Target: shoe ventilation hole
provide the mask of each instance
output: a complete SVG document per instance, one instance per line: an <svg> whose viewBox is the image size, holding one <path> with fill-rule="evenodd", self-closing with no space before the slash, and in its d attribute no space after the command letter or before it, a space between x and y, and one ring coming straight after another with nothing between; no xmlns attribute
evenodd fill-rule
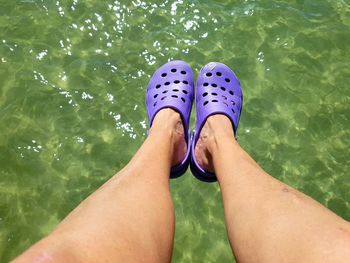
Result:
<svg viewBox="0 0 350 263"><path fill-rule="evenodd" d="M228 107L228 104L225 102L222 103Z"/></svg>
<svg viewBox="0 0 350 263"><path fill-rule="evenodd" d="M169 91L167 90L165 90L161 93L165 94Z"/></svg>
<svg viewBox="0 0 350 263"><path fill-rule="evenodd" d="M186 75L186 71L181 71L182 76L183 75Z"/></svg>
<svg viewBox="0 0 350 263"><path fill-rule="evenodd" d="M234 114L235 114L235 110L233 109L231 109L233 113Z"/></svg>
<svg viewBox="0 0 350 263"><path fill-rule="evenodd" d="M181 82L179 80L175 80L174 83L177 84Z"/></svg>
<svg viewBox="0 0 350 263"><path fill-rule="evenodd" d="M161 75L162 77L166 77L168 75L166 73L162 73Z"/></svg>
<svg viewBox="0 0 350 263"><path fill-rule="evenodd" d="M203 96L204 97L208 95L208 93L207 92L203 93L202 97Z"/></svg>
<svg viewBox="0 0 350 263"><path fill-rule="evenodd" d="M158 96L158 94L156 94L152 97L157 98Z"/></svg>
<svg viewBox="0 0 350 263"><path fill-rule="evenodd" d="M171 95L171 97L175 98L179 98L178 97L177 95Z"/></svg>
<svg viewBox="0 0 350 263"><path fill-rule="evenodd" d="M234 92L230 90L230 92L229 90L230 95L234 95Z"/></svg>
<svg viewBox="0 0 350 263"><path fill-rule="evenodd" d="M226 88L224 87L219 88L224 91L226 91Z"/></svg>
<svg viewBox="0 0 350 263"><path fill-rule="evenodd" d="M177 71L174 67L172 70L171 68L171 72L175 73Z"/></svg>
<svg viewBox="0 0 350 263"><path fill-rule="evenodd" d="M230 102L232 103L230 104L235 105L235 102L233 101Z"/></svg>
<svg viewBox="0 0 350 263"><path fill-rule="evenodd" d="M153 105L154 108L157 104L157 103L156 101Z"/></svg>
<svg viewBox="0 0 350 263"><path fill-rule="evenodd" d="M209 84L208 83L204 83L203 86L208 86Z"/></svg>
<svg viewBox="0 0 350 263"><path fill-rule="evenodd" d="M181 98L181 99L184 103L186 100L182 97Z"/></svg>
<svg viewBox="0 0 350 263"><path fill-rule="evenodd" d="M189 93L185 90L183 90L181 91L185 94L187 94Z"/></svg>
<svg viewBox="0 0 350 263"><path fill-rule="evenodd" d="M227 100L227 97L223 95L222 94L222 98L225 100Z"/></svg>
<svg viewBox="0 0 350 263"><path fill-rule="evenodd" d="M208 101L205 101L203 104L203 106L207 105L208 103Z"/></svg>
<svg viewBox="0 0 350 263"><path fill-rule="evenodd" d="M166 86L171 84L169 83L171 82L165 82L164 85L166 85Z"/></svg>
<svg viewBox="0 0 350 263"><path fill-rule="evenodd" d="M206 73L207 78L208 77L211 77L212 75L212 73L208 72L210 73Z"/></svg>
<svg viewBox="0 0 350 263"><path fill-rule="evenodd" d="M215 93L210 93L214 96L217 96L219 94Z"/></svg>
<svg viewBox="0 0 350 263"><path fill-rule="evenodd" d="M174 92L178 92L180 90L178 89L173 89Z"/></svg>
<svg viewBox="0 0 350 263"><path fill-rule="evenodd" d="M160 99L163 100L168 96L165 96Z"/></svg>
<svg viewBox="0 0 350 263"><path fill-rule="evenodd" d="M183 81L183 83L187 85L188 83L188 81Z"/></svg>
<svg viewBox="0 0 350 263"><path fill-rule="evenodd" d="M220 72L216 72L216 75L220 77L221 75L222 77L222 73Z"/></svg>
<svg viewBox="0 0 350 263"><path fill-rule="evenodd" d="M213 83L210 85L215 88L216 86L217 88L217 84Z"/></svg>
<svg viewBox="0 0 350 263"><path fill-rule="evenodd" d="M156 84L156 89L158 89L162 86L159 84L157 86Z"/></svg>
<svg viewBox="0 0 350 263"><path fill-rule="evenodd" d="M225 79L225 80L228 84L230 81L230 79L226 78Z"/></svg>
<svg viewBox="0 0 350 263"><path fill-rule="evenodd" d="M212 102L218 102L218 100L212 100Z"/></svg>

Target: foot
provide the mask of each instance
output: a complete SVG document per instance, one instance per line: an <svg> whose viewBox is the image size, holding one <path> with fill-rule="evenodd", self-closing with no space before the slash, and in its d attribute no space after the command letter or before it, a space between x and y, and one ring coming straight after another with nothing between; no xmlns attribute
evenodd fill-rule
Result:
<svg viewBox="0 0 350 263"><path fill-rule="evenodd" d="M220 143L222 144L228 142L221 137L223 134L234 141L234 133L238 127L242 106L243 98L239 80L229 67L219 62L211 62L204 66L199 73L196 83L196 121L194 137L191 146L191 158L190 165L193 175L198 179L205 182L213 182L218 181L213 166L213 155L215 155L211 150L211 145Z"/></svg>
<svg viewBox="0 0 350 263"><path fill-rule="evenodd" d="M149 133L152 134L158 132L166 132L169 134L172 147L172 155L171 166L175 166L183 161L186 155L187 151L187 146L185 138L185 132L183 123L179 113L171 108L166 108L159 111L156 115L153 121L152 126Z"/></svg>
<svg viewBox="0 0 350 263"><path fill-rule="evenodd" d="M200 132L199 138L195 147L195 156L198 163L203 169L209 172L215 173L213 159L212 157L216 149L220 143L225 138L232 140L236 142L235 137L234 131L231 122L227 116L220 114L209 116Z"/></svg>

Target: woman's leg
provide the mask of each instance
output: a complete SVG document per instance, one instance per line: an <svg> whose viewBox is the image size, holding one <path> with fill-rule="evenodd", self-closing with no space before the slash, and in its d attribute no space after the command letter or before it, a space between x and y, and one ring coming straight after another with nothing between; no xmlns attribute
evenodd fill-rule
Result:
<svg viewBox="0 0 350 263"><path fill-rule="evenodd" d="M235 255L239 262L349 262L350 256L350 224L307 196L275 179L263 171L258 165L239 145L235 139L229 119L222 115L214 115L208 119L201 133L201 137L197 144L195 153L197 159L206 170L215 170L222 192L226 221L230 243Z"/></svg>
<svg viewBox="0 0 350 263"><path fill-rule="evenodd" d="M40 241L15 260L14 262L170 262L172 253L174 232L174 212L169 189L169 178L171 165L179 162L184 158L187 148L184 138L184 132L180 116L177 112L170 109L163 109L155 117L149 135L144 143L127 166L84 201L62 222L52 234Z"/></svg>

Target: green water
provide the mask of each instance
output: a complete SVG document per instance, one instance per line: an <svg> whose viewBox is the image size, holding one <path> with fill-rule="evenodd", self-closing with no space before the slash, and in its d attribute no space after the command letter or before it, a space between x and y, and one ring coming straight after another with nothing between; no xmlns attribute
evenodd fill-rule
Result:
<svg viewBox="0 0 350 263"><path fill-rule="evenodd" d="M144 103L144 94L150 75L162 64L171 59L184 59L197 71L209 61L220 61L230 66L240 78L243 88L245 101L238 134L240 143L264 169L275 177L308 194L344 218L350 221L350 178L349 174L350 118L350 4L348 0L232 1L146 1L87 1L0 0L0 262L6 262L48 233L80 202L125 165L144 140L147 124ZM226 235L220 193L217 185L198 182L188 171L183 177L172 181L171 189L176 211L176 230L173 262L232 262L233 258Z"/></svg>

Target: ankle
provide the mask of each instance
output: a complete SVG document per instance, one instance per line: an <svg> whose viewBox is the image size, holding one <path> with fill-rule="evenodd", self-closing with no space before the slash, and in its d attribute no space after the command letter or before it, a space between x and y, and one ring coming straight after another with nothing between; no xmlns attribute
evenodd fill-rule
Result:
<svg viewBox="0 0 350 263"><path fill-rule="evenodd" d="M186 154L188 147L185 139L186 139L185 131L183 123L180 114L174 110L169 108L165 108L158 112L155 117L153 121L152 126L149 131L149 136L152 136L160 138L161 136L163 142L169 143L170 147L171 165L173 166L181 162L184 158Z"/></svg>
<svg viewBox="0 0 350 263"><path fill-rule="evenodd" d="M235 135L233 129L232 124L228 117L222 114L214 115L208 118L205 125L206 129L203 134L205 139L207 143L207 148L211 156L221 145L225 145L228 143L237 143L235 139Z"/></svg>
<svg viewBox="0 0 350 263"><path fill-rule="evenodd" d="M215 172L214 162L215 156L220 156L219 151L227 149L228 145L230 147L237 143L235 139L233 130L231 122L227 116L220 114L209 116L200 132L199 138L196 144L195 153L196 160L203 169L209 172Z"/></svg>
<svg viewBox="0 0 350 263"><path fill-rule="evenodd" d="M157 133L157 132L166 133L171 137L184 136L184 129L181 118L179 113L169 108L165 108L165 109L160 110L156 115L153 121L152 126L149 131L150 134Z"/></svg>

